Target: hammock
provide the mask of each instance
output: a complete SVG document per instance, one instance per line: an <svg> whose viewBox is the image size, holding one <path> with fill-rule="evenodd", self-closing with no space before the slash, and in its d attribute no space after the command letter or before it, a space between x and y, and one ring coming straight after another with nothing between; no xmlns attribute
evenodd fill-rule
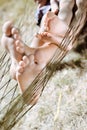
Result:
<svg viewBox="0 0 87 130"><path fill-rule="evenodd" d="M31 102L33 101L33 100L38 94L41 95L47 83L52 76L56 71L59 65L62 60L67 54L69 51L69 47L74 45L76 39L83 27L86 22L87 9L84 9L84 13L83 11L79 11L77 15L77 17L74 17L70 26L70 27L67 32L64 38L61 43L61 48L57 48L56 52L55 53L49 62L43 69L36 77L33 81L28 87L26 91L22 94L19 94L18 90L17 92L18 87L17 83L12 80L11 80L10 76L8 76L10 65L10 59L6 53L6 52L3 53L0 58L1 63L0 64L1 76L0 79L0 90L2 91L2 95L0 98L0 102L1 106L0 111L0 130L11 130L18 121L36 104ZM6 103L5 101L5 97L9 99L9 102ZM1 104L5 104L4 106ZM29 104L28 106L25 104ZM10 85L10 90L9 88ZM7 77L9 78L6 78Z"/></svg>

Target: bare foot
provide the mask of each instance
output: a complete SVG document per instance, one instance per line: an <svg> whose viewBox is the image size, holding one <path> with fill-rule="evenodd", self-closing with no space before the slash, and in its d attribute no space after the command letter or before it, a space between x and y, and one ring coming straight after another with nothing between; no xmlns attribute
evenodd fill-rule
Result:
<svg viewBox="0 0 87 130"><path fill-rule="evenodd" d="M22 91L23 93L26 90L35 78L41 71L46 65L47 63L53 55L55 51L57 48L58 47L54 45L50 45L49 47L49 45L45 47L44 46L36 48L30 48L26 46L23 47L22 45L23 43L19 40L17 44L16 42L16 47L17 51L21 52L20 53L24 52L26 55L23 56L21 62L20 60L18 67L17 65L16 78L18 82L18 84ZM34 97L30 97L33 99L30 101L29 100L29 104L35 104L37 101L42 91L42 90L40 87L39 90L34 90L33 94L31 95ZM31 91L30 95L32 93Z"/></svg>
<svg viewBox="0 0 87 130"><path fill-rule="evenodd" d="M15 42L16 41L20 39L20 36L17 29L13 27L13 25L11 21L7 21L3 26L2 30L3 32L2 39L1 40L1 44L6 50L10 55L11 59L11 63L12 61L10 70L12 78L16 79L16 67L18 64L18 63L22 58L22 54L20 54L20 53L16 51L16 47Z"/></svg>
<svg viewBox="0 0 87 130"><path fill-rule="evenodd" d="M18 82L18 84L22 91L23 93L26 89L27 91L27 89L32 82L35 78L40 72L43 68L45 65L43 64L39 64L37 60L35 60L35 56L36 55L32 54L28 56L23 56L22 60L19 62L19 66L17 68L16 74L16 78ZM28 104L32 104L30 105L36 104L36 103L38 100L41 94L42 90L41 88L37 89L35 87L34 91L32 88L32 91L29 92L31 96L28 102Z"/></svg>
<svg viewBox="0 0 87 130"><path fill-rule="evenodd" d="M53 34L57 36L64 36L66 32L68 29L68 27L66 23L62 20L57 17L59 16L56 16L53 12L49 12L43 17L42 21L41 26L42 24L41 28L42 27L39 32L40 33L44 32L48 32Z"/></svg>
<svg viewBox="0 0 87 130"><path fill-rule="evenodd" d="M12 76L12 77L17 80L18 84L22 91L23 92L28 88L31 83L40 72L46 65L55 52L57 48L57 46L53 45L54 44L48 45L45 47L41 46L43 47L35 48L31 48L23 44L23 42L21 40L20 35L16 28L13 27L9 25L8 26L4 32L3 36L2 37L2 44L7 51L10 55L12 63L11 66L11 70L10 68ZM39 89L39 90L35 92L35 98L34 96L31 102L34 104L38 99L41 93L41 89ZM9 35L6 34L6 32L10 27Z"/></svg>
<svg viewBox="0 0 87 130"><path fill-rule="evenodd" d="M38 33L36 36L40 39L41 39L45 42L49 44L52 43L56 44L58 46L62 46L60 45L63 39L62 35L61 37L59 36L53 35L52 33L46 32L42 32L44 33Z"/></svg>
<svg viewBox="0 0 87 130"><path fill-rule="evenodd" d="M34 51L35 49L30 48L23 44L23 42L21 40L20 35L17 29L14 27L13 26L12 22L9 21L7 22L3 25L3 35L1 41L2 46L4 47L9 54L11 59L11 64L10 71L12 78L16 79L18 83L20 88L21 88L22 92L24 92L29 85L34 79L35 77L40 71L42 67L41 66L37 64L36 60L34 58ZM34 95L34 96L30 102L30 103L35 104L39 97L40 93L38 91L38 93ZM27 56L24 55L26 54Z"/></svg>

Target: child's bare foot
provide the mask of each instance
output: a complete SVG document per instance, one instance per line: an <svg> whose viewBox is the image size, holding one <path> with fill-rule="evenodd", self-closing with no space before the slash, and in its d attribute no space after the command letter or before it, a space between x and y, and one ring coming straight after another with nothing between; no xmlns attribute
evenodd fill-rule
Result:
<svg viewBox="0 0 87 130"><path fill-rule="evenodd" d="M43 17L42 22L42 24L41 22L42 27L39 32L39 33L48 32L54 34L52 35L60 36L64 36L66 32L68 29L68 27L66 23L62 20L57 17L59 16L56 16L53 12L49 12Z"/></svg>
<svg viewBox="0 0 87 130"><path fill-rule="evenodd" d="M45 31L49 31L50 30L49 25L50 20L54 18L55 16L53 12L49 12L45 14L42 20L41 24L40 33Z"/></svg>
<svg viewBox="0 0 87 130"><path fill-rule="evenodd" d="M44 33L38 33L36 36L40 39L41 39L45 42L49 44L52 43L56 44L58 46L62 46L60 45L63 39L63 37L62 36L58 36L51 34L53 33L46 32L42 32Z"/></svg>

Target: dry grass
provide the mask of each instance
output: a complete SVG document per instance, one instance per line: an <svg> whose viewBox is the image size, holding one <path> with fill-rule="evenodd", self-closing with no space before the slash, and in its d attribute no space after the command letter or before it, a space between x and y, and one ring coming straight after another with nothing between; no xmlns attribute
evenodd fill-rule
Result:
<svg viewBox="0 0 87 130"><path fill-rule="evenodd" d="M14 130L87 130L87 45L83 39L84 35L86 40L87 40L87 32L83 32L83 34L85 34L80 37L80 44L76 47L68 54L59 67L58 70L55 75L51 79L47 85L37 105L26 114L13 129ZM27 7L24 6L24 0L10 0L9 2L5 0L0 0L0 28L5 21L11 19L14 21L16 26L20 25L23 37L23 40L29 44L32 39L35 32L37 32L38 28L35 24L34 14L35 12L35 8L36 8L33 2L30 2ZM59 112L55 121L54 118L58 111L59 108ZM61 96L61 98L59 106L58 105L60 96ZM22 18L22 22L23 24L20 23L20 18ZM0 29L0 38L2 34L1 30ZM24 13L24 12L26 8L27 8L28 10ZM28 30L25 29L28 27ZM1 52L4 50L0 50ZM23 16L21 15L26 14ZM83 44L83 49L82 47Z"/></svg>

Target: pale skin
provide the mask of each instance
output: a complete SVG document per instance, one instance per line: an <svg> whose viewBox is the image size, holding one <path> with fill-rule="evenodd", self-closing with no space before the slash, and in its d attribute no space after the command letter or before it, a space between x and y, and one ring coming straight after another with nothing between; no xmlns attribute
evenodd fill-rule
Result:
<svg viewBox="0 0 87 130"><path fill-rule="evenodd" d="M51 12L55 13L53 14L58 14L58 18L65 22L65 23L68 27L70 25L73 14L73 12L72 11L74 6L75 0L67 0L69 1L63 0L50 0L51 8ZM57 36L55 35L53 35L49 33L50 34L45 33L41 33L43 32L43 30L45 31L43 28L42 26L44 25L41 25L42 31L40 32L38 32L42 35L40 36L38 34L36 38L35 36L31 45L31 47L36 47L41 46L45 43L40 39L44 39L45 41L48 40L52 40L52 42L57 42L57 41L61 42L62 40L62 38L61 37L57 39ZM45 3L46 5L47 0L35 0L40 6L44 6ZM48 25L46 26L49 26L49 21L48 23L47 21ZM79 1L81 0L77 0ZM37 37L39 36L39 38ZM78 5L78 2L77 3ZM59 32L60 34L60 31ZM58 35L59 37L59 34Z"/></svg>
<svg viewBox="0 0 87 130"><path fill-rule="evenodd" d="M48 42L43 42L45 43L41 46L31 48L26 45L24 45L21 39L21 37L17 29L13 26L11 22L7 21L3 26L3 34L2 38L1 43L9 54L11 59L11 65L10 72L12 76L16 81L17 79L18 84L22 91L23 92L25 91L30 84L38 74L46 65L51 58L55 52L58 46L57 45L61 43L59 42L56 43L56 44L46 41ZM58 33L59 35L59 30L55 30L55 32L53 29L52 22L58 26L55 27L59 28L59 24L65 27L60 30L61 32L59 38L60 41L60 37L63 38L64 34L67 30L67 27L65 23L60 20L59 20L57 16L50 12L47 14L46 14L44 22L42 27L39 32L42 33L42 31L47 30L48 30L51 34L52 30L54 31L55 34ZM49 29L45 26L48 26L48 24L49 23ZM58 40L58 36L57 34L57 38ZM47 24L46 21L48 22Z"/></svg>
<svg viewBox="0 0 87 130"><path fill-rule="evenodd" d="M54 13L50 12L48 12L44 17L42 21L41 27L39 33L35 38L37 38L38 41L42 42L42 45L39 46L38 42L37 45L38 45L36 48L36 41L35 44L35 48L34 45L34 40L33 43L33 47L30 47L26 45L24 45L21 39L20 33L18 32L18 28L17 30L10 21L6 22L3 26L3 35L1 41L2 46L4 46L4 47L9 54L11 59L11 65L10 72L12 76L16 81L17 79L18 84L22 91L23 93L31 83L42 69L44 68L51 58L55 52L59 45L60 47L61 45L61 41L63 38L68 28L67 23L57 17ZM36 102L39 97L39 94L38 94L33 102L34 103ZM44 37L43 41L42 38L42 37ZM56 29L55 27L56 24Z"/></svg>
<svg viewBox="0 0 87 130"><path fill-rule="evenodd" d="M68 2L65 0L50 0L51 8L52 12L55 14L59 13L58 14L58 17L61 21L65 23L68 28L69 26L70 25L73 14L73 10L72 12L75 2L75 0L68 0ZM50 22L47 22L48 25L44 25L47 26L49 29L49 25L52 27L50 28L52 29L49 31L46 30L43 34L43 30L41 33L40 31L40 36L38 33L37 36L39 39L44 39L44 42L49 41L51 41L53 43L58 43L59 41L59 44L62 40L64 36L65 32L61 34L60 26L62 26L62 28L65 28L66 31L66 27L64 27L58 22L55 22L58 24L58 26L57 26L59 30L56 29L56 26L53 26L53 23L54 25L55 23L54 21L54 23L52 21L52 25L51 24L48 24L50 23L51 17L49 21ZM51 31L51 30L54 30L53 29L58 31L56 32ZM43 41L40 43L38 40L38 42L40 46L42 42L43 44ZM59 7L58 5L59 2Z"/></svg>

